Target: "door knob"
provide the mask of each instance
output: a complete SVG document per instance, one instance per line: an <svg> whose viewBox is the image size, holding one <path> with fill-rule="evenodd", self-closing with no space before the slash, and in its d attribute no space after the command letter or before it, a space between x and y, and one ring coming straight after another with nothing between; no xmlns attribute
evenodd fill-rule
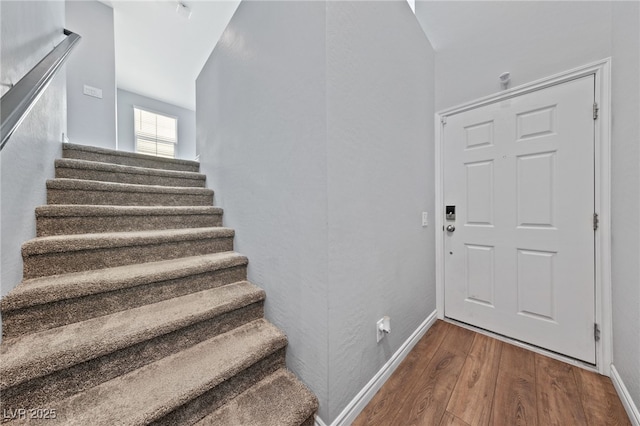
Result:
<svg viewBox="0 0 640 426"><path fill-rule="evenodd" d="M447 224L446 230L449 232L454 232L455 230L455 226L451 224L449 224L448 226Z"/></svg>

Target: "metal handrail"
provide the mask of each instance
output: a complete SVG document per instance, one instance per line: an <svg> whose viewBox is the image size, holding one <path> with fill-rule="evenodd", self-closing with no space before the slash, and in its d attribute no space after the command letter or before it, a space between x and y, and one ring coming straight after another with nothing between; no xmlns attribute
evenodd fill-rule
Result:
<svg viewBox="0 0 640 426"><path fill-rule="evenodd" d="M77 34L65 29L64 33L67 37L60 43L0 98L0 134L1 138L0 145L1 151L10 137L27 115L53 79L81 37Z"/></svg>

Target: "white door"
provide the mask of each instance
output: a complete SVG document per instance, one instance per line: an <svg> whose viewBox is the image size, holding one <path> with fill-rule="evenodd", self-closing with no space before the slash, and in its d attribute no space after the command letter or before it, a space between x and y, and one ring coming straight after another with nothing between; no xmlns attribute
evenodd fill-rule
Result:
<svg viewBox="0 0 640 426"><path fill-rule="evenodd" d="M592 75L447 117L444 127L444 206L455 206L455 220L444 220L445 227L453 224L455 231L444 231L445 287L445 316L578 359L595 364L594 324L595 320L594 207L594 128L593 113L595 77Z"/></svg>

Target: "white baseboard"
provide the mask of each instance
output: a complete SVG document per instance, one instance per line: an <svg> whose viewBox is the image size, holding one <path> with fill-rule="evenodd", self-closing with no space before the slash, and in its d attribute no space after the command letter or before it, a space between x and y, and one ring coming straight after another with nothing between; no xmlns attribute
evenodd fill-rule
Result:
<svg viewBox="0 0 640 426"><path fill-rule="evenodd" d="M315 417L315 421L314 426L327 426L317 414Z"/></svg>
<svg viewBox="0 0 640 426"><path fill-rule="evenodd" d="M361 390L330 425L327 425L320 417L316 415L315 422L315 426L348 426L353 422L399 365L428 330L433 325L437 318L437 311L433 311L402 345L367 384Z"/></svg>
<svg viewBox="0 0 640 426"><path fill-rule="evenodd" d="M611 365L610 377L616 390L627 413L633 426L640 426L640 410L635 404L629 392L621 378L617 370L613 364Z"/></svg>

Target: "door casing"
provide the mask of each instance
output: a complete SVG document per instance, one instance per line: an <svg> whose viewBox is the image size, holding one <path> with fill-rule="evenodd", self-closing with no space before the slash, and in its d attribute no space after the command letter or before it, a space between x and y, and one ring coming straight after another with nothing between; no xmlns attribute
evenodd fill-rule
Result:
<svg viewBox="0 0 640 426"><path fill-rule="evenodd" d="M595 271L595 317L600 329L600 340L596 342L596 371L609 377L612 358L611 254L610 211L610 158L611 58L607 58L602 60L563 72L435 113L435 172L436 280L436 306L439 319L444 319L444 169L443 129L447 116L459 113L492 103L519 96L589 75L595 75L595 98L598 105L598 117L595 121L595 209L599 217L599 226L595 236ZM490 332L482 332L531 350L583 368L593 370L593 366L538 347L500 336Z"/></svg>

